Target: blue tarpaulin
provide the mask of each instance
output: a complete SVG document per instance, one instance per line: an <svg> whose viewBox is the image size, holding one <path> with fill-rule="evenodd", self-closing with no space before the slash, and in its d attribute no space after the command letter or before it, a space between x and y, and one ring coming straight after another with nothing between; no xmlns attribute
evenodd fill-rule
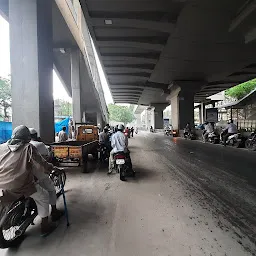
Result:
<svg viewBox="0 0 256 256"><path fill-rule="evenodd" d="M68 134L68 130L69 122L70 118L67 118L59 122L55 123L55 133L60 132L62 130L63 126L65 126L67 130L66 131Z"/></svg>
<svg viewBox="0 0 256 256"><path fill-rule="evenodd" d="M10 122L4 122L0 121L0 144L5 142L11 138L12 132L12 123ZM67 130L66 131L68 134L68 126L70 118L67 118L59 122L55 123L55 132L58 132L62 130L63 126L65 126Z"/></svg>
<svg viewBox="0 0 256 256"><path fill-rule="evenodd" d="M12 123L10 122L4 122L0 121L0 143L3 143L10 139L12 134Z"/></svg>

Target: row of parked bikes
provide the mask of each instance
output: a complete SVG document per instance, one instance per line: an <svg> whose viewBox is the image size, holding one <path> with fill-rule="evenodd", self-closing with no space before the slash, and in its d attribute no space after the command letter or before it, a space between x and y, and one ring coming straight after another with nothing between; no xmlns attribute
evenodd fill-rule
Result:
<svg viewBox="0 0 256 256"><path fill-rule="evenodd" d="M229 136L225 144L233 147L241 148L246 147L247 149L255 151L256 149L256 132L252 132L248 138L244 137L241 133L237 133ZM212 132L208 134L208 135L205 142L207 142L215 144L220 144L218 143L224 144L223 138L224 134L225 133L221 133L219 136L216 132ZM195 139L196 137L194 134L190 133L184 133L184 137L187 139ZM203 133L202 138L204 141L204 135Z"/></svg>

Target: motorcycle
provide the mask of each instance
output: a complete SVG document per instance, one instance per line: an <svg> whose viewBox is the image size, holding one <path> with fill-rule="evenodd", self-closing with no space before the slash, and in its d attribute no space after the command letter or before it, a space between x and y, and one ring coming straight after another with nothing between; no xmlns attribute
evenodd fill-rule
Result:
<svg viewBox="0 0 256 256"><path fill-rule="evenodd" d="M170 136L171 134L171 130L165 130L165 134L166 136Z"/></svg>
<svg viewBox="0 0 256 256"><path fill-rule="evenodd" d="M14 246L21 241L24 234L26 230L30 225L34 225L34 220L38 215L36 203L32 198L28 198L22 197L16 201L7 205L0 205L0 248L8 248ZM66 178L66 174L62 169L62 173L57 175L54 171L49 175L53 182L56 190L56 194L61 193L63 184L65 186Z"/></svg>
<svg viewBox="0 0 256 256"><path fill-rule="evenodd" d="M114 168L118 174L119 172L120 174L120 180L124 181L126 180L125 177L129 172L130 168L128 164L128 160L127 156L124 152L120 152L114 155L115 164ZM134 173L133 171L132 176L135 177L135 172Z"/></svg>
<svg viewBox="0 0 256 256"><path fill-rule="evenodd" d="M98 148L99 155L99 159L101 162L105 162L105 160L109 158L109 150L108 150L106 145L104 144L99 144L99 150Z"/></svg>
<svg viewBox="0 0 256 256"><path fill-rule="evenodd" d="M239 147L243 147L244 145L244 140L241 134L240 133L236 133L234 134L229 136L226 142L226 146L227 145L239 148ZM222 144L224 144L223 137L224 134L222 132L220 135L220 142L221 140Z"/></svg>
<svg viewBox="0 0 256 256"><path fill-rule="evenodd" d="M184 132L184 138L187 139L194 140L195 138L195 134L191 132L185 131Z"/></svg>
<svg viewBox="0 0 256 256"><path fill-rule="evenodd" d="M215 132L210 132L207 137L206 141L214 144L218 144L219 142L219 138ZM203 139L204 141L204 137L202 134Z"/></svg>
<svg viewBox="0 0 256 256"><path fill-rule="evenodd" d="M256 149L256 132L252 132L248 139L245 141L245 147L250 150L255 151Z"/></svg>

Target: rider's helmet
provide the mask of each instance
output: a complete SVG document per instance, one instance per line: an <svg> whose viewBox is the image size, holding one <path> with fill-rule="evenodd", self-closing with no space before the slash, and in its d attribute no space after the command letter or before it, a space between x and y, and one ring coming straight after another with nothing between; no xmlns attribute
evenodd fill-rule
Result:
<svg viewBox="0 0 256 256"><path fill-rule="evenodd" d="M37 137L37 131L33 128L29 128L30 134L32 139L37 139L38 135Z"/></svg>
<svg viewBox="0 0 256 256"><path fill-rule="evenodd" d="M29 130L26 126L22 125L18 126L13 130L11 140L20 140L25 142L29 142L31 139L30 131Z"/></svg>
<svg viewBox="0 0 256 256"><path fill-rule="evenodd" d="M124 126L121 124L119 124L117 129L119 130L117 131L123 131L124 130Z"/></svg>

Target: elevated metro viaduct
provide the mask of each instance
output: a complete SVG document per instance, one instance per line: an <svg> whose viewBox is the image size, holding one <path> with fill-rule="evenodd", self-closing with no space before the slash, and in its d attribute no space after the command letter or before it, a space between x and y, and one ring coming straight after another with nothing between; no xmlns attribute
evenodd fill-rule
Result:
<svg viewBox="0 0 256 256"><path fill-rule="evenodd" d="M207 103L207 97L255 77L256 71L256 47L255 43L256 35L256 0L247 1L241 0L206 1L202 0L145 0L80 0L81 5L102 62L115 103L128 103L148 106L155 109L154 120L155 128L162 128L162 111L167 105L172 104L172 121L175 129L183 128L189 120L192 124L194 120L194 103Z"/></svg>
<svg viewBox="0 0 256 256"><path fill-rule="evenodd" d="M33 127L38 130L42 139L47 142L54 142L54 110L52 76L53 67L65 86L68 93L72 97L73 105L73 118L75 122L88 121L101 126L108 121L108 113L97 67L90 34L79 1L58 0L54 1L48 0L26 0L22 1L10 0L0 0L0 13L9 21L10 29L10 52L11 66L13 126L24 124L29 127Z"/></svg>

